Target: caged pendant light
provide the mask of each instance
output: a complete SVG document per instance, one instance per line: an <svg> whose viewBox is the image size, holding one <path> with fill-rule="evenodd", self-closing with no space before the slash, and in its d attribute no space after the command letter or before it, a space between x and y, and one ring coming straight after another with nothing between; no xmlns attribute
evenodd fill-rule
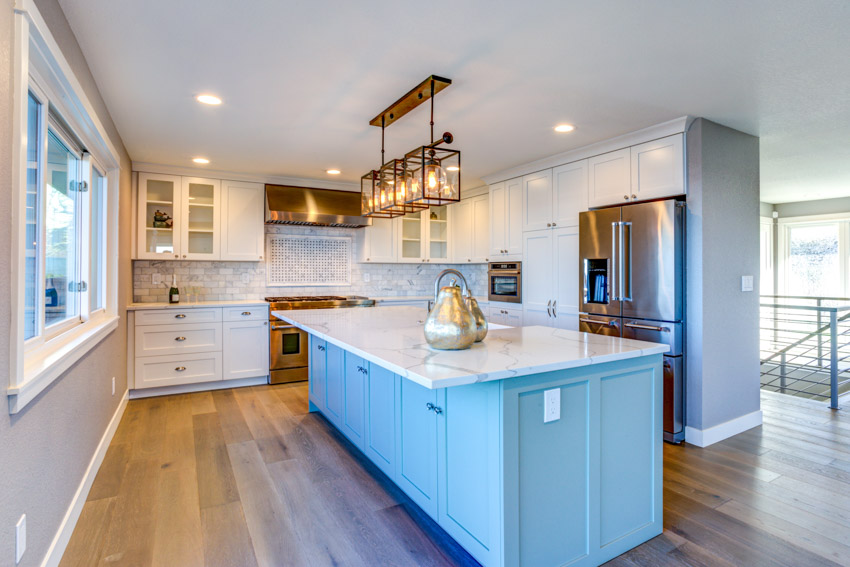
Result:
<svg viewBox="0 0 850 567"><path fill-rule="evenodd" d="M447 149L441 144L451 144L454 136L446 131L438 141L433 139L434 119L434 98L437 93L451 84L451 80L432 75L425 80L373 119L369 124L382 127L381 169L369 172L361 178L362 211L364 216L389 218L460 200L460 150ZM384 132L385 128L427 100L431 100L430 127L430 142L406 153L403 159L394 159L384 162Z"/></svg>

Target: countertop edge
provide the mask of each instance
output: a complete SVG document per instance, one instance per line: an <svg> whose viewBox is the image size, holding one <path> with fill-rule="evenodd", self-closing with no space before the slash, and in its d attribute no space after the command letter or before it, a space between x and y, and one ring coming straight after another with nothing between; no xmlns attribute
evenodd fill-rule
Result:
<svg viewBox="0 0 850 567"><path fill-rule="evenodd" d="M282 315L274 315L304 331L385 368L424 387L432 390L458 386L462 386L485 382L531 375L552 371L563 370L660 354L669 351L669 346L660 344L653 347L626 352L614 353L575 360L517 369L506 369L502 371L482 374L473 374L452 378L442 378L436 382L426 377L335 338L321 331ZM490 333L500 333L499 329Z"/></svg>
<svg viewBox="0 0 850 567"><path fill-rule="evenodd" d="M177 309L182 310L189 309L210 308L238 306L261 306L268 307L269 303L264 300L222 300L220 301L210 301L194 303L132 303L127 305L127 311L132 311L162 309Z"/></svg>

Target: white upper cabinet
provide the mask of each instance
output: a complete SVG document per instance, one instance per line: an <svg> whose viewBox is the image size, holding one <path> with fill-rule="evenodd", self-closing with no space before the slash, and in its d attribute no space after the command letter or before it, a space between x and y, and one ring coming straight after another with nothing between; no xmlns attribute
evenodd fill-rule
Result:
<svg viewBox="0 0 850 567"><path fill-rule="evenodd" d="M523 178L519 177L490 186L490 260L521 259L522 253L523 197Z"/></svg>
<svg viewBox="0 0 850 567"><path fill-rule="evenodd" d="M626 203L631 200L631 148L626 148L616 151L588 158L589 186L588 201L589 207L599 207L608 205Z"/></svg>
<svg viewBox="0 0 850 567"><path fill-rule="evenodd" d="M552 227L579 226L579 213L588 210L588 160L582 160L557 167L552 170L553 186L552 199Z"/></svg>
<svg viewBox="0 0 850 567"><path fill-rule="evenodd" d="M264 184L232 181L222 181L221 190L222 213L221 228L221 242L220 259L224 261L261 261L263 257L265 234L264 220L265 212L265 193Z"/></svg>
<svg viewBox="0 0 850 567"><path fill-rule="evenodd" d="M359 261L367 263L393 263L397 261L397 232L398 223L397 219L379 218L372 218L372 225L356 231Z"/></svg>
<svg viewBox="0 0 850 567"><path fill-rule="evenodd" d="M631 147L631 184L633 200L645 200L675 196L685 194L684 170L683 133L667 137Z"/></svg>
<svg viewBox="0 0 850 567"><path fill-rule="evenodd" d="M264 186L260 184L191 177L185 177L139 172L138 179L136 259L220 260L237 261L262 261L264 247Z"/></svg>
<svg viewBox="0 0 850 567"><path fill-rule="evenodd" d="M522 177L523 193L523 220L522 227L523 231L539 230L551 227L552 217L552 169L542 171L527 175Z"/></svg>
<svg viewBox="0 0 850 567"><path fill-rule="evenodd" d="M489 223L490 219L489 194L485 194L463 200L449 208L449 217L452 247L451 259L452 263L483 263L489 261L490 235Z"/></svg>
<svg viewBox="0 0 850 567"><path fill-rule="evenodd" d="M180 218L182 214L181 187L181 178L176 176L140 173L138 179L137 234L137 259L174 259L180 257Z"/></svg>
<svg viewBox="0 0 850 567"><path fill-rule="evenodd" d="M427 210L422 212L422 216L425 228L427 245L426 252L426 262L444 263L448 262L450 257L449 238L449 220L448 205L433 206Z"/></svg>

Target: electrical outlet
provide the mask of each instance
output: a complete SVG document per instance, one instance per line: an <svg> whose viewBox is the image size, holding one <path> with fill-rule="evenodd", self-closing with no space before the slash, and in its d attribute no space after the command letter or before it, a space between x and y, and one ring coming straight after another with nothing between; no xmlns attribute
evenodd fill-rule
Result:
<svg viewBox="0 0 850 567"><path fill-rule="evenodd" d="M369 283L371 279L371 275L368 273L363 273L363 278L362 276L363 282Z"/></svg>
<svg viewBox="0 0 850 567"><path fill-rule="evenodd" d="M241 281L244 283L249 283L250 281L250 274L247 272L243 272L241 275Z"/></svg>
<svg viewBox="0 0 850 567"><path fill-rule="evenodd" d="M560 389L553 389L544 391L544 423L546 423L560 419Z"/></svg>
<svg viewBox="0 0 850 567"><path fill-rule="evenodd" d="M153 273L151 277L151 281L153 285L159 285L162 283L162 279L161 274L157 273Z"/></svg>
<svg viewBox="0 0 850 567"><path fill-rule="evenodd" d="M16 524L15 529L15 542L16 556L15 565L19 564L26 549L26 514L23 514Z"/></svg>
<svg viewBox="0 0 850 567"><path fill-rule="evenodd" d="M741 279L741 292L752 292L754 289L754 276L750 275L744 275Z"/></svg>
<svg viewBox="0 0 850 567"><path fill-rule="evenodd" d="M115 380L116 380L115 377L112 377L111 384L112 392L112 396L116 395L115 394L116 389Z"/></svg>

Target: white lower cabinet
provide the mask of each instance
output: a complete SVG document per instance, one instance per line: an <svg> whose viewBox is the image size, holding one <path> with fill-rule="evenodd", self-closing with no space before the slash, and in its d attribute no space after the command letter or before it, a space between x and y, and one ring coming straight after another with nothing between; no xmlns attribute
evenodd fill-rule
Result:
<svg viewBox="0 0 850 567"><path fill-rule="evenodd" d="M129 342L133 350L133 389L140 389L269 376L269 351L268 306L264 304L246 306L169 308L136 311L129 331L131 335Z"/></svg>
<svg viewBox="0 0 850 567"><path fill-rule="evenodd" d="M490 302L488 306L488 321L497 324L507 325L513 327L523 326L524 322L523 315L523 311L521 307L515 304L511 304L495 302Z"/></svg>
<svg viewBox="0 0 850 567"><path fill-rule="evenodd" d="M223 341L226 346L223 350L223 380L247 378L266 375L269 371L269 334L268 321L240 321L223 323Z"/></svg>

